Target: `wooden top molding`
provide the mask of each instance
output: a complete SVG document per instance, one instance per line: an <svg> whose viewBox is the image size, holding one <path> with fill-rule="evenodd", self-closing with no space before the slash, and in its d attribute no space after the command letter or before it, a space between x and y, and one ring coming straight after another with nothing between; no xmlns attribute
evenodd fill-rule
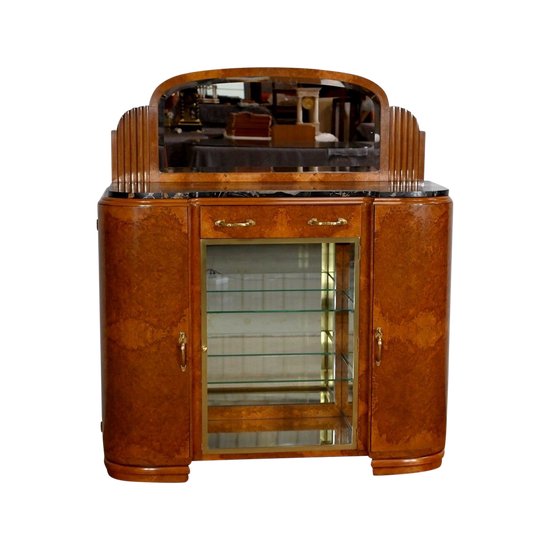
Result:
<svg viewBox="0 0 550 550"><path fill-rule="evenodd" d="M235 68L203 71L184 74L168 79L157 87L151 98L150 107L158 105L160 99L163 94L187 84L197 81L218 78L251 77L259 77L263 76L277 78L304 79L321 80L319 79L341 81L357 85L375 93L386 106L388 105L387 96L381 87L366 78L350 74L340 72L310 69L284 68L267 68Z"/></svg>
<svg viewBox="0 0 550 550"><path fill-rule="evenodd" d="M223 190L259 188L272 189L282 188L311 189L335 188L364 189L374 182L415 183L424 181L424 155L425 133L421 132L414 116L404 109L389 106L387 97L383 89L375 83L363 77L339 72L310 69L284 68L233 68L189 73L170 78L158 86L153 93L148 106L134 108L124 114L112 134L112 183L109 190L127 193L146 193L152 188L170 191L179 190ZM199 86L201 82L224 79L241 79L246 82L267 79L314 83L329 82L342 83L350 89L360 89L367 92L376 101L376 145L379 149L378 169L366 171L299 171L261 171L257 169L246 171L223 170L207 172L168 170L161 168L163 157L160 132L163 128L159 118L159 105L173 93L186 87Z"/></svg>

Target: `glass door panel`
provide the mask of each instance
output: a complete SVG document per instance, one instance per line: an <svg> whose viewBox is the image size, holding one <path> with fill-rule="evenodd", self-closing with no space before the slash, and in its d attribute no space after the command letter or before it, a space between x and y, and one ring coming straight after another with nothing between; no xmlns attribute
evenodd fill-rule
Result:
<svg viewBox="0 0 550 550"><path fill-rule="evenodd" d="M282 242L269 240L249 242L224 240L203 242L205 305L205 332L208 349L205 364L205 437L210 451L308 448L321 445L354 446L355 405L354 386L356 367L354 358L355 336L356 242L335 240Z"/></svg>

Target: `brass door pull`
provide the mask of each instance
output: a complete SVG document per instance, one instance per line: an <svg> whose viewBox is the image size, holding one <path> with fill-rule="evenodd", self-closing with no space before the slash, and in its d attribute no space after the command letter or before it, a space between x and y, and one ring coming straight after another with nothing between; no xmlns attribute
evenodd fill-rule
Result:
<svg viewBox="0 0 550 550"><path fill-rule="evenodd" d="M252 219L247 219L241 222L228 222L224 219L220 219L215 221L214 225L217 227L223 227L227 228L238 227L248 227L255 226L256 222Z"/></svg>
<svg viewBox="0 0 550 550"><path fill-rule="evenodd" d="M319 220L316 218L312 218L308 221L308 225L317 226L340 226L347 225L348 221L347 220L343 218L339 218L335 221L323 221Z"/></svg>
<svg viewBox="0 0 550 550"><path fill-rule="evenodd" d="M382 358L383 336L383 330L378 326L375 330L375 339L376 343L375 356L375 360L376 366L380 366Z"/></svg>
<svg viewBox="0 0 550 550"><path fill-rule="evenodd" d="M181 360L180 367L182 372L185 372L187 367L186 347L187 345L187 337L185 332L180 332L179 334L179 338L178 342L180 347L181 355Z"/></svg>

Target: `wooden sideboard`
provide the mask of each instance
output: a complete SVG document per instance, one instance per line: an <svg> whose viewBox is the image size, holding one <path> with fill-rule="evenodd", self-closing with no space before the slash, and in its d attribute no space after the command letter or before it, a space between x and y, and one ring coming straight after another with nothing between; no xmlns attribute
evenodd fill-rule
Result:
<svg viewBox="0 0 550 550"><path fill-rule="evenodd" d="M193 460L269 457L370 455L374 474L419 472L440 467L445 447L452 205L447 189L424 179L424 136L410 112L389 106L383 89L365 78L329 71L257 68L210 71L177 76L158 86L148 106L126 112L113 135L113 181L98 203L102 368L102 427L106 469L113 478L136 481L186 481ZM284 145L255 135L228 135L222 114L243 111L271 116L271 127L286 124ZM313 125L315 141L292 143L293 127ZM212 154L206 164L195 161L206 148ZM285 119L276 119L283 104ZM213 104L217 114L204 115Z"/></svg>

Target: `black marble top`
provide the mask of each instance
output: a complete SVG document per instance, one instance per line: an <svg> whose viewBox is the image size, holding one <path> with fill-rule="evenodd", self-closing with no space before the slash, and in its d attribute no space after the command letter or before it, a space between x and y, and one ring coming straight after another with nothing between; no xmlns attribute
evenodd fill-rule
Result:
<svg viewBox="0 0 550 550"><path fill-rule="evenodd" d="M317 197L322 198L366 197L379 198L416 198L448 196L448 189L432 182L425 181L414 183L398 183L382 182L370 183L363 189L348 190L344 189L324 190L252 190L248 191L240 190L231 191L207 190L196 191L183 189L170 191L140 192L123 192L107 189L105 196L117 198L152 199L181 199L204 198L270 198L274 197L297 198Z"/></svg>

